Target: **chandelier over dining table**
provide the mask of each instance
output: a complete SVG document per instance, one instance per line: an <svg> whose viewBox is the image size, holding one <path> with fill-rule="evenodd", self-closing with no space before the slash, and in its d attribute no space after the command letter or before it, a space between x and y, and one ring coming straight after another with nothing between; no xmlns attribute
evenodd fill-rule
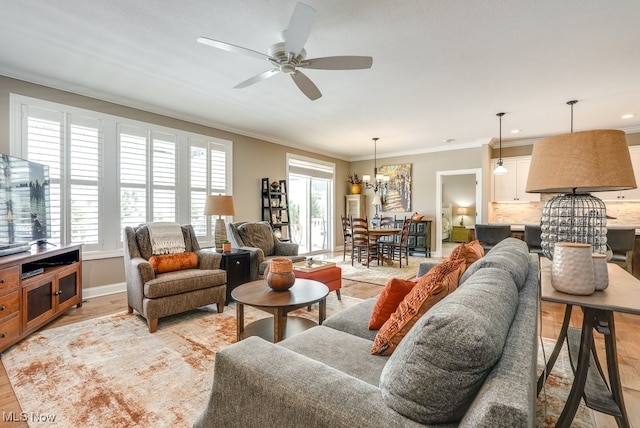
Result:
<svg viewBox="0 0 640 428"><path fill-rule="evenodd" d="M378 137L371 138L374 142L374 169L373 182L371 176L367 174L363 175L362 178L366 188L371 189L377 194L378 190L382 190L386 189L390 180L389 176L381 174L378 174L377 165L377 145Z"/></svg>

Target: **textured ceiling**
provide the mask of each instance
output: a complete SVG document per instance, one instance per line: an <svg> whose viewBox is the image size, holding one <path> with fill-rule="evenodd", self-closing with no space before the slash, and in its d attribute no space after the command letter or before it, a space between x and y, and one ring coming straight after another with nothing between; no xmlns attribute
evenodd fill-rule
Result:
<svg viewBox="0 0 640 428"><path fill-rule="evenodd" d="M498 112L503 111L503 141L514 140L510 129L522 129L517 138L527 140L570 131L569 99L579 100L574 109L574 130L610 128L640 131L640 2L636 0L439 1L429 0L306 0L318 12L306 46L307 58L341 55L365 55L374 57L372 69L342 71L304 70L324 95L312 102L300 92L288 76L281 74L244 89L232 89L236 84L270 68L268 62L204 46L195 41L201 35L263 52L280 40L297 2L286 0L255 0L233 1L209 0L32 0L16 1L3 0L0 30L0 74L152 111L235 132L353 160L372 157L372 137L379 137L378 156L469 146L498 137ZM634 118L623 120L624 113L636 113Z"/></svg>

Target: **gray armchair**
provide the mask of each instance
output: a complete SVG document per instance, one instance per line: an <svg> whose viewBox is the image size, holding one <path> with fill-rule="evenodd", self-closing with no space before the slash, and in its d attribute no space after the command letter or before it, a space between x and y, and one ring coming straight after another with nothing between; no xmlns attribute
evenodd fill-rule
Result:
<svg viewBox="0 0 640 428"><path fill-rule="evenodd" d="M277 257L283 257L291 259L294 263L299 261L303 261L306 257L298 255L298 244L289 242L280 241L274 234L270 224L267 222L236 222L227 225L227 231L228 239L234 248L249 250L251 254L250 257L251 261L250 280L253 281L261 278L270 259Z"/></svg>
<svg viewBox="0 0 640 428"><path fill-rule="evenodd" d="M223 312L226 294L226 271L219 268L222 255L200 250L192 225L181 226L186 248L184 252L194 252L198 259L197 267L159 273L155 272L149 260L153 254L147 225L141 225L135 228L125 227L123 233L124 261L127 290L128 312L132 314L134 309L146 319L151 334L157 330L159 318L165 317L215 303L219 314Z"/></svg>

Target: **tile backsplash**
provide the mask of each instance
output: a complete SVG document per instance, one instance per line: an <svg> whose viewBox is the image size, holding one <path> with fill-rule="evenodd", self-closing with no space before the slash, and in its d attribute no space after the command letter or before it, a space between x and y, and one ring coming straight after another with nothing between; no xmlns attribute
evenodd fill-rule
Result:
<svg viewBox="0 0 640 428"><path fill-rule="evenodd" d="M489 204L489 223L495 223L520 224L538 224L541 218L544 201L539 202L517 203L501 203L493 202ZM628 201L624 202L612 201L605 201L608 216L617 218L607 220L608 226L630 226L640 229L640 201Z"/></svg>

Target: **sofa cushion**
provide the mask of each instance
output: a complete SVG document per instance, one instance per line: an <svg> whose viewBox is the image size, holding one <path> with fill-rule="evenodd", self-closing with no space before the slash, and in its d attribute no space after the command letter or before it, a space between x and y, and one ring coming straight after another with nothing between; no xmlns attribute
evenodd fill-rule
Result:
<svg viewBox="0 0 640 428"><path fill-rule="evenodd" d="M387 359L367 354L372 342L360 337L320 325L294 335L278 343L278 345L334 368L341 372L354 377L377 387L379 383L381 373Z"/></svg>
<svg viewBox="0 0 640 428"><path fill-rule="evenodd" d="M449 256L450 260L465 259L466 269L472 264L484 256L484 249L479 241L475 240L469 243L462 243L455 247Z"/></svg>
<svg viewBox="0 0 640 428"><path fill-rule="evenodd" d="M474 275L461 287L441 301L425 314L407 334L388 361L381 375L380 385L383 398L390 407L401 414L420 423L429 424L456 422L462 418L487 376L501 356L505 341L518 305L518 291L510 274L502 269L485 268Z"/></svg>
<svg viewBox="0 0 640 428"><path fill-rule="evenodd" d="M162 273L186 269L198 268L198 255L193 252L184 252L186 253L160 255L156 255L149 258L149 262L156 273Z"/></svg>
<svg viewBox="0 0 640 428"><path fill-rule="evenodd" d="M420 317L434 305L456 289L460 277L464 271L465 265L464 260L447 260L433 268L427 274L420 278L417 284L405 297L396 310L380 329L377 334L371 349L371 354L387 355L391 354Z"/></svg>
<svg viewBox="0 0 640 428"><path fill-rule="evenodd" d="M369 350L371 346L371 342L375 339L378 330L369 330L367 326L371 316L372 310L378 298L374 297L340 311L332 315L325 320L322 325L337 330L359 337L369 340Z"/></svg>
<svg viewBox="0 0 640 428"><path fill-rule="evenodd" d="M396 310L403 299L414 287L417 283L417 281L406 280L398 278L392 278L387 283L380 294L372 311L368 326L369 330L379 330Z"/></svg>
<svg viewBox="0 0 640 428"><path fill-rule="evenodd" d="M260 248L266 257L274 254L274 237L272 229L268 222L258 222L256 223L243 223L238 228L238 232L245 246Z"/></svg>
<svg viewBox="0 0 640 428"><path fill-rule="evenodd" d="M188 301L189 297L188 292L217 286L225 286L227 276L225 271L220 269L207 270L201 269L189 269L187 270L170 272L158 274L155 279L150 280L145 283L143 289L145 298L154 299L162 297L179 295L184 294L184 299Z"/></svg>
<svg viewBox="0 0 640 428"><path fill-rule="evenodd" d="M460 287L476 272L480 269L490 267L500 268L508 272L512 277L518 289L521 289L527 276L529 267L529 253L527 245L524 241L514 238L506 238L497 244L483 257L469 267L460 280Z"/></svg>

